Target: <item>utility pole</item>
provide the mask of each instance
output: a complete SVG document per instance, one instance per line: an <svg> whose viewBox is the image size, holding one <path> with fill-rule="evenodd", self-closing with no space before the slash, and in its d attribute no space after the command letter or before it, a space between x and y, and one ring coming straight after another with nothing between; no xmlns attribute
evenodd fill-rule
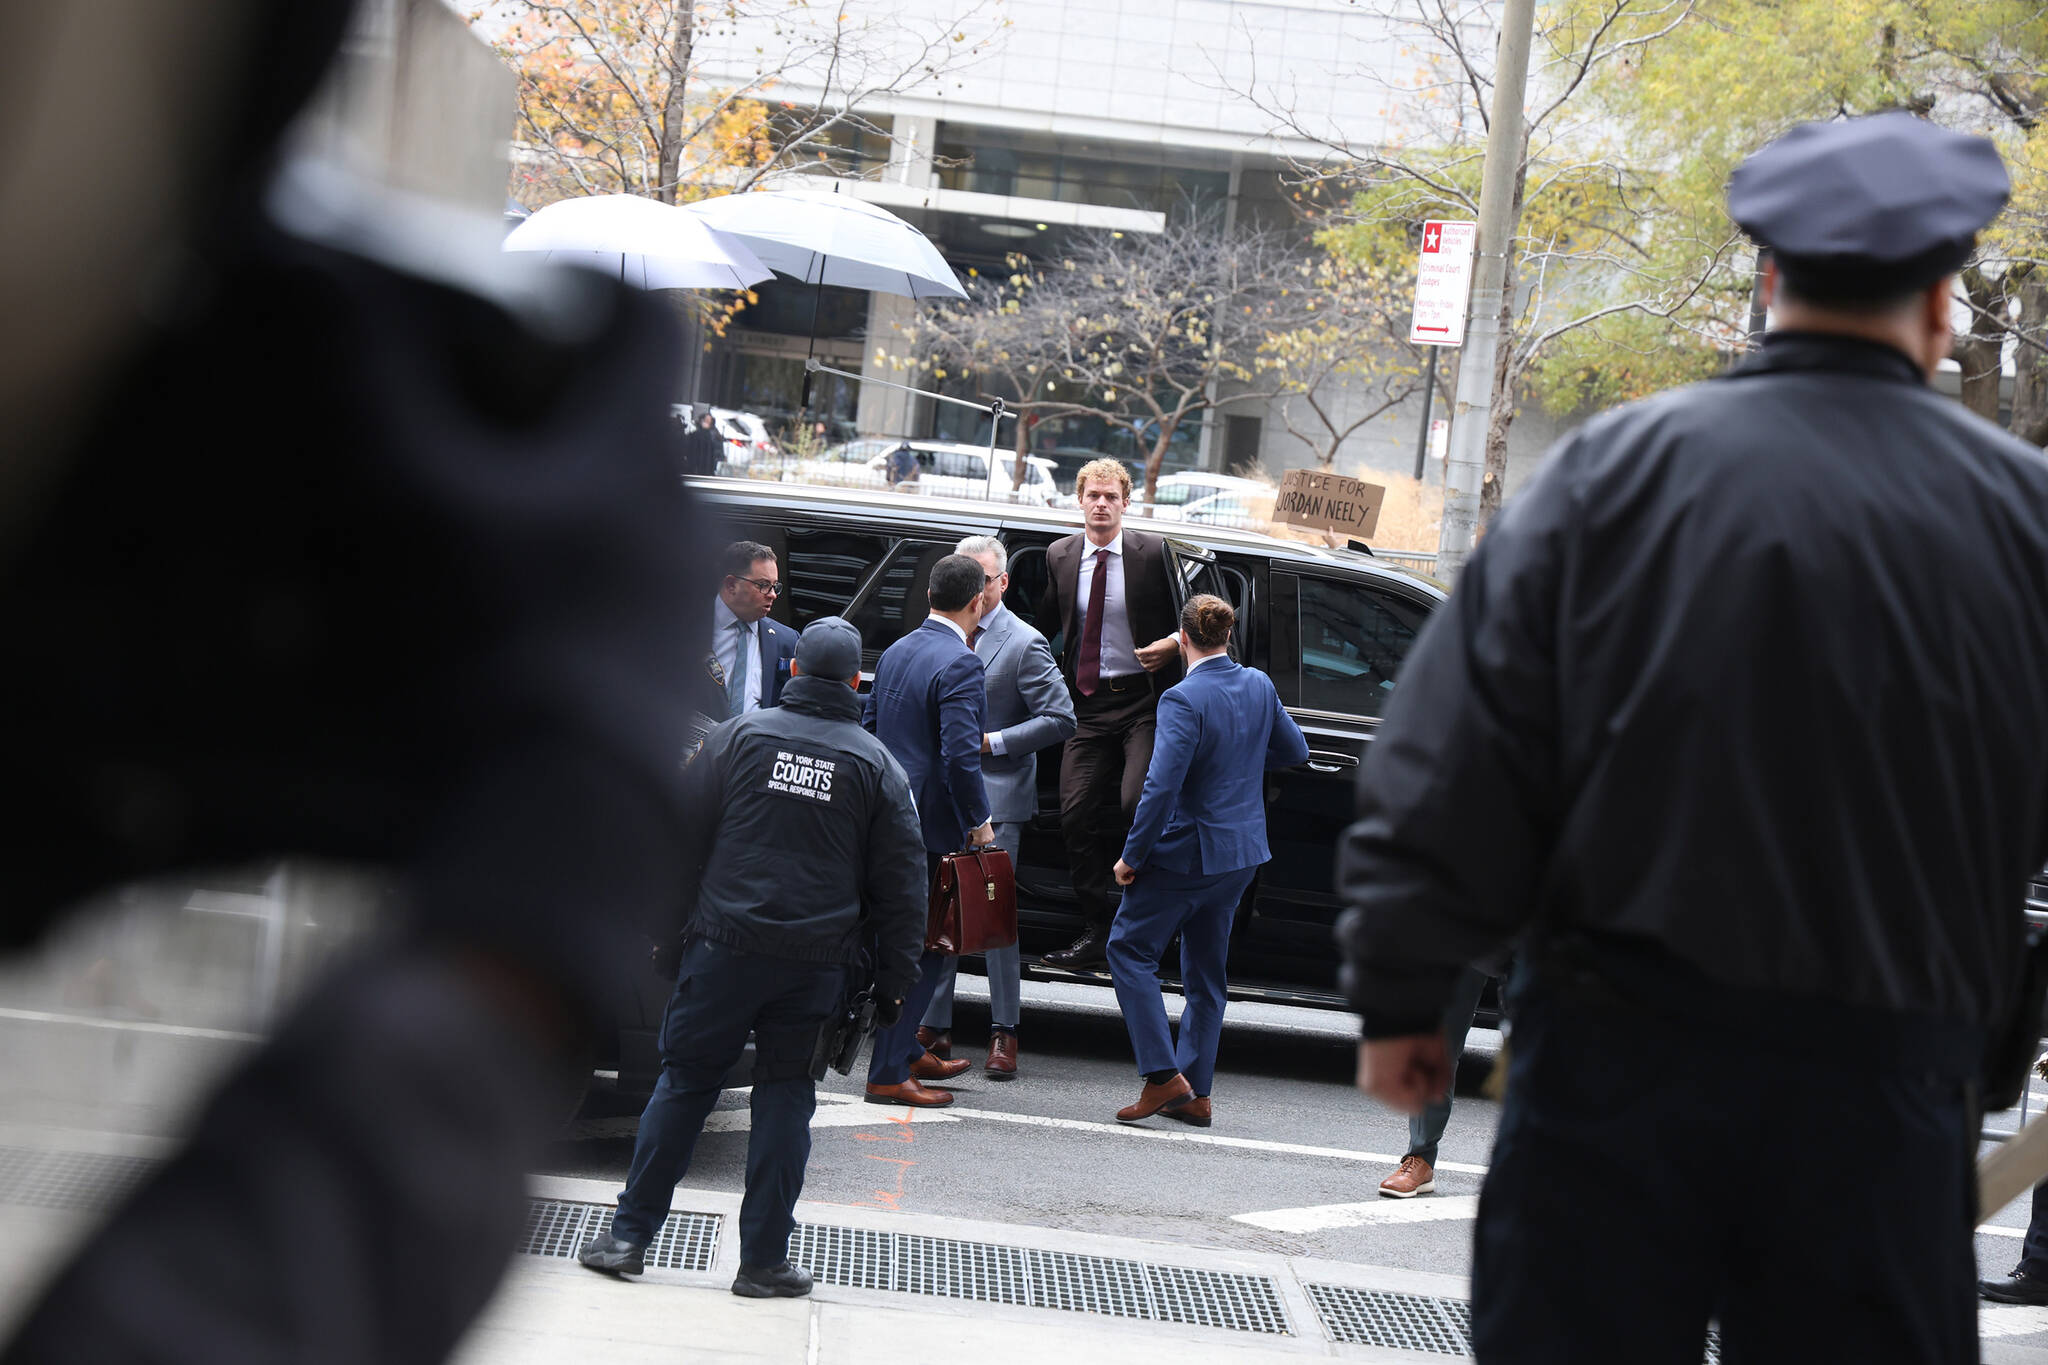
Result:
<svg viewBox="0 0 2048 1365"><path fill-rule="evenodd" d="M1473 279L1465 339L1451 421L1445 492L1436 573L1452 581L1476 543L1477 522L1493 396L1504 291L1512 287L1511 250L1517 216L1514 193L1522 156L1524 100L1536 0L1506 0L1497 51L1494 96L1483 174Z"/></svg>

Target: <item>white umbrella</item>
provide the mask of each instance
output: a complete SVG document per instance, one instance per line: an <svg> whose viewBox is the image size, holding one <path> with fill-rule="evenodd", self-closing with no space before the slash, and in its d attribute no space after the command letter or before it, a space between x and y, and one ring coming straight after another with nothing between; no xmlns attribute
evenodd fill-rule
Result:
<svg viewBox="0 0 2048 1365"><path fill-rule="evenodd" d="M635 195L613 194L558 201L535 211L506 236L504 250L542 253L551 261L590 265L645 289L684 288L740 289L769 278L772 271L743 243L682 208Z"/></svg>
<svg viewBox="0 0 2048 1365"><path fill-rule="evenodd" d="M810 190L780 190L717 196L686 207L708 224L742 240L770 268L808 283L891 293L918 299L938 297L967 298L952 269L925 235L890 211L849 196Z"/></svg>

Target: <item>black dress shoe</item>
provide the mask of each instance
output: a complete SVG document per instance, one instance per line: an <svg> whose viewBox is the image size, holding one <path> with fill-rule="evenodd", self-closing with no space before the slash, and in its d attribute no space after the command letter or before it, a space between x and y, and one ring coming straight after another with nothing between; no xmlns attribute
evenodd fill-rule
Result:
<svg viewBox="0 0 2048 1365"><path fill-rule="evenodd" d="M813 1278L807 1270L786 1260L782 1264L772 1267L750 1267L742 1265L732 1285L732 1293L741 1297L759 1298L808 1296L813 1288Z"/></svg>
<svg viewBox="0 0 2048 1365"><path fill-rule="evenodd" d="M644 1245L636 1245L609 1234L586 1243L580 1250L577 1257L580 1264L593 1270L614 1275L638 1275L644 1272Z"/></svg>
<svg viewBox="0 0 2048 1365"><path fill-rule="evenodd" d="M1091 927L1066 948L1046 954L1042 960L1045 965L1061 969L1078 970L1103 967L1107 965L1106 952L1107 930Z"/></svg>
<svg viewBox="0 0 2048 1365"><path fill-rule="evenodd" d="M2048 1280L2031 1276L2023 1269L2016 1268L2009 1277L2003 1279L1979 1281L1980 1295L1987 1300L2000 1303L2048 1306Z"/></svg>

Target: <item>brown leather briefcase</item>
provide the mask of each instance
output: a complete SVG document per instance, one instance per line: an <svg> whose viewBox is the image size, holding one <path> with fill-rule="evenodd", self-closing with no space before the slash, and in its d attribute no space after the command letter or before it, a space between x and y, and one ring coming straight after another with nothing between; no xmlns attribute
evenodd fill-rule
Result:
<svg viewBox="0 0 2048 1365"><path fill-rule="evenodd" d="M925 950L948 955L972 954L1015 945L1018 939L1014 871L1006 851L991 844L979 849L948 854L941 859L930 894Z"/></svg>

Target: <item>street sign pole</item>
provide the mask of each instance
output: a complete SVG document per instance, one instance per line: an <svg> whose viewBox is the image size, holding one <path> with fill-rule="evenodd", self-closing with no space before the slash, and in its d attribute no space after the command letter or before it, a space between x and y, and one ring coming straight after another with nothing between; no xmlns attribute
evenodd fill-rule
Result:
<svg viewBox="0 0 2048 1365"><path fill-rule="evenodd" d="M1533 27L1534 0L1505 0L1497 55L1493 109L1483 171L1476 260L1471 291L1466 353L1461 360L1452 420L1436 575L1452 581L1476 542L1478 515L1492 405L1503 296L1510 283L1509 259L1517 214L1514 193L1523 147L1523 108Z"/></svg>
<svg viewBox="0 0 2048 1365"><path fill-rule="evenodd" d="M1417 435L1414 476L1418 482L1423 479L1430 435L1436 372L1434 350L1427 353L1422 413Z"/></svg>

